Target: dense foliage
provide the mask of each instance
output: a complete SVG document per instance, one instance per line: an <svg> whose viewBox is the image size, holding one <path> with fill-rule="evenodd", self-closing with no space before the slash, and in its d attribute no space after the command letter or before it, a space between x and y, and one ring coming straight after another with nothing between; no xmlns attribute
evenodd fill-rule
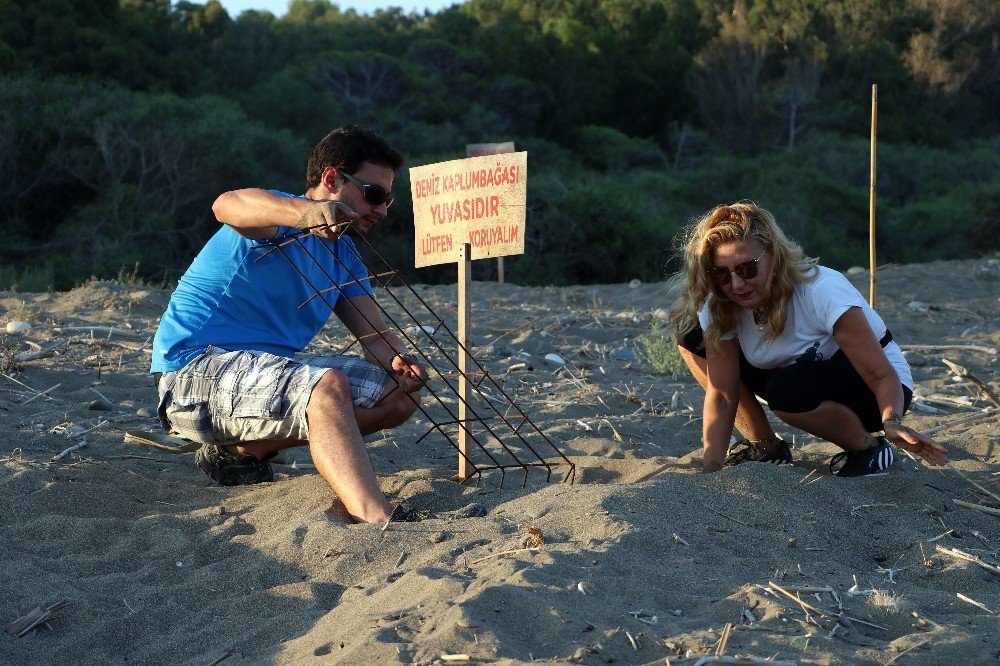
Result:
<svg viewBox="0 0 1000 666"><path fill-rule="evenodd" d="M406 153L411 166L461 157L466 143L511 140L529 152L529 209L526 255L508 260L508 273L519 282L547 283L657 279L667 270L674 237L689 217L718 203L748 197L769 208L810 253L839 268L867 260L870 83L879 83L878 255L882 262L954 257L1000 250L1000 4L990 0L476 0L431 14L344 12L327 0L293 0L285 17L250 11L233 18L214 0L204 5L166 0L0 0L0 231L0 288L65 287L92 274L111 275L139 260L145 278L177 277L216 225L209 208L215 195L230 188L256 185L302 191L305 158L314 143L330 128L353 121L375 125ZM412 221L405 169L394 188L399 200L375 238L399 267L412 266ZM422 269L420 280L453 279L453 268Z"/></svg>

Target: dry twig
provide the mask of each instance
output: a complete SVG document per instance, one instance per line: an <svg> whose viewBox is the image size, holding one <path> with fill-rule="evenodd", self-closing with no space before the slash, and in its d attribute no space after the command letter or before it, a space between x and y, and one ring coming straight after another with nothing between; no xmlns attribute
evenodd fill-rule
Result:
<svg viewBox="0 0 1000 666"><path fill-rule="evenodd" d="M64 606L69 603L68 600L62 600L46 606L38 606L25 615L12 622L5 627L6 633L19 638L25 636L40 625L45 625L55 614L59 610Z"/></svg>
<svg viewBox="0 0 1000 666"><path fill-rule="evenodd" d="M936 551L952 557L973 563L996 575L1000 575L1000 567L987 563L977 556L970 554L958 549L950 548L938 544L934 547Z"/></svg>
<svg viewBox="0 0 1000 666"><path fill-rule="evenodd" d="M942 357L941 361L949 367L955 374L968 380L978 387L994 406L1000 407L1000 399L995 395L987 384L973 375L964 367L956 364Z"/></svg>

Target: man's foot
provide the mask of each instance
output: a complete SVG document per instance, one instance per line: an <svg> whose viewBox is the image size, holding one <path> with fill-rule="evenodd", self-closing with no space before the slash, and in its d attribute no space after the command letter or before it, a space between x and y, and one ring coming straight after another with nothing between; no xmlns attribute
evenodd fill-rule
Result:
<svg viewBox="0 0 1000 666"><path fill-rule="evenodd" d="M195 455L195 463L200 470L223 486L254 484L274 481L273 472L267 460L260 461L250 454L231 453L222 446L214 444L203 444Z"/></svg>
<svg viewBox="0 0 1000 666"><path fill-rule="evenodd" d="M793 463L789 444L776 435L772 440L742 440L731 445L728 450L724 463L724 467L731 467L746 462L769 462L780 465Z"/></svg>
<svg viewBox="0 0 1000 666"><path fill-rule="evenodd" d="M837 454L831 459L830 466L831 472L840 477L853 477L879 473L888 469L895 462L895 454L887 439L879 436L876 445L860 452L845 452ZM834 466L842 461L843 464L838 471L834 471Z"/></svg>

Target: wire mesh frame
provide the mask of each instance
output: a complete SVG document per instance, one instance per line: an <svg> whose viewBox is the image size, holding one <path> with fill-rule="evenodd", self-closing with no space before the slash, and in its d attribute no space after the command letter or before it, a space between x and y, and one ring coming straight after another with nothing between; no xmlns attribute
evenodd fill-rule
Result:
<svg viewBox="0 0 1000 666"><path fill-rule="evenodd" d="M426 338L451 366L453 371L441 372L415 339L380 303L376 303L383 316L391 326L387 331L381 330L362 313L358 312L378 337L386 342L385 333L391 330L401 335L408 345L438 376L466 409L466 419L462 420L425 381L424 390L451 418L437 422L420 401L413 401L432 426L417 440L418 443L433 432L439 432L465 461L471 470L468 479L475 475L477 487L481 483L483 472L498 470L502 489L508 469L521 469L525 475L520 486L525 487L531 467L545 468L547 483L552 479L553 466L565 464L568 468L561 482L575 482L575 466L514 401L444 323L425 300L397 272L363 234L352 235L355 241L360 240L382 264L386 270L373 271L352 243L343 244L367 270L369 275L356 276L334 251L331 243L323 242L319 244L351 279L338 284L320 262L300 240L312 233L307 229L275 239L263 240L258 248L265 251L254 261L260 261L277 251L313 292L298 308L318 298L333 312L337 298L332 304L326 296L335 290L342 297L344 287L374 280L400 308L418 332L424 332L424 325L389 286L395 280L425 308L435 326ZM330 282L330 286L321 289L314 285L289 256L286 250L290 245L304 253ZM480 415L448 377L464 377L492 411L492 415ZM462 449L448 430L447 426L457 426L456 433L463 431L492 464L478 464ZM456 355L464 352L475 368L472 372L463 372L456 361L435 337L442 330L455 345ZM510 464L501 463L470 426L478 423L514 462ZM526 437L536 436L562 461L548 462ZM495 400L516 413L517 425L496 407ZM534 458L524 462L511 447L525 448ZM517 444L502 437L490 424L491 420L500 422L504 434L515 439ZM488 384L502 399L483 392L481 385ZM364 345L363 340L357 339L341 351L346 351L356 344ZM383 399L402 388L398 383Z"/></svg>

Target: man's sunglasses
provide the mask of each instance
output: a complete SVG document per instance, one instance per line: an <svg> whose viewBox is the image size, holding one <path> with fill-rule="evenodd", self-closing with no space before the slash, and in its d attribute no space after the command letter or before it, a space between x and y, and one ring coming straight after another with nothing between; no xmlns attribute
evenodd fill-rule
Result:
<svg viewBox="0 0 1000 666"><path fill-rule="evenodd" d="M364 199L370 204L374 206L378 206L384 203L388 207L392 205L393 201L392 195L379 185L365 182L346 172L340 170L340 174L347 180L357 185L362 189Z"/></svg>
<svg viewBox="0 0 1000 666"><path fill-rule="evenodd" d="M744 280L750 280L756 277L758 273L758 262L767 250L765 249L756 259L744 261L736 265L731 272L728 268L718 266L708 269L708 272L718 286L723 286L728 285L731 281L731 275L734 273Z"/></svg>

